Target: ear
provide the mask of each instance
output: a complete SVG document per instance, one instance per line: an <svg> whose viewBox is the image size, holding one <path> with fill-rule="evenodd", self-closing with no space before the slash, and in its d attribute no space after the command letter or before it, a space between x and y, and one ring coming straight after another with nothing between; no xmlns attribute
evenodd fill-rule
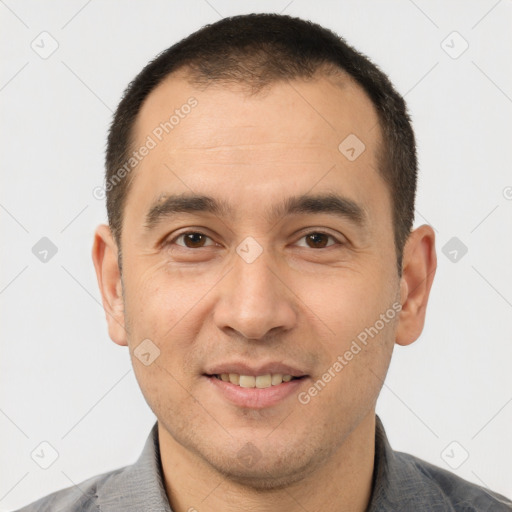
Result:
<svg viewBox="0 0 512 512"><path fill-rule="evenodd" d="M429 225L422 225L410 234L404 248L402 274L400 285L401 302L402 306L396 333L396 343L400 345L408 345L414 342L420 335L423 330L428 300L437 265L437 260L435 248L435 233Z"/></svg>
<svg viewBox="0 0 512 512"><path fill-rule="evenodd" d="M95 232L92 255L99 287L101 292L103 305L106 316L110 338L116 343L123 346L127 346L127 334L125 329L124 306L122 292L121 274L118 264L118 248L109 228L107 225L99 225Z"/></svg>

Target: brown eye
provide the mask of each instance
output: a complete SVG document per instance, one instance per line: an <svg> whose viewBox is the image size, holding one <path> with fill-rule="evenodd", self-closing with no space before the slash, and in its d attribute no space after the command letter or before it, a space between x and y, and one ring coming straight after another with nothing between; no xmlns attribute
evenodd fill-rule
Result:
<svg viewBox="0 0 512 512"><path fill-rule="evenodd" d="M309 244L313 244L314 249L315 248L322 248L326 246L327 242L328 236L322 233L316 233L305 236L307 239Z"/></svg>
<svg viewBox="0 0 512 512"><path fill-rule="evenodd" d="M302 237L302 238L306 240L307 247L317 249L322 249L336 244L337 240L331 235L327 233L321 232L312 232ZM328 244L329 239L333 239L335 243ZM340 245L340 243L337 244Z"/></svg>
<svg viewBox="0 0 512 512"><path fill-rule="evenodd" d="M173 242L175 242L178 240L183 239L184 243L185 244L177 243L178 246L194 249L195 248L200 248L205 246L205 241L210 238L203 233L197 232L186 232L188 233L183 233L174 239Z"/></svg>

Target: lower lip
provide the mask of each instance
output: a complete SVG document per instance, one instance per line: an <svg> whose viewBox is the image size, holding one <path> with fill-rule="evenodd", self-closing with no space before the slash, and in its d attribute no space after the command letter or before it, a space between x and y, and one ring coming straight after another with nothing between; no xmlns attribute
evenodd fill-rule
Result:
<svg viewBox="0 0 512 512"><path fill-rule="evenodd" d="M291 395L296 394L299 387L303 385L305 377L265 388L245 388L217 378L205 376L211 384L231 402L240 407L256 409L261 409L275 405L279 403Z"/></svg>

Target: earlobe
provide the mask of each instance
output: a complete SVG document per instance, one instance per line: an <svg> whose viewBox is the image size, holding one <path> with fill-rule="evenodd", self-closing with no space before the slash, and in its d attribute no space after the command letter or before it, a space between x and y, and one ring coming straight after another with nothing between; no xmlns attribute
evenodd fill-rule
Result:
<svg viewBox="0 0 512 512"><path fill-rule="evenodd" d="M404 248L403 261L403 270L400 285L400 289L402 309L400 315L396 335L396 343L400 345L407 345L413 343L420 335L423 329L429 296L437 265L437 260L435 248L435 235L433 229L427 225L422 225L411 233Z"/></svg>
<svg viewBox="0 0 512 512"><path fill-rule="evenodd" d="M109 331L109 336L116 343L124 346L128 345L125 327L124 308L122 289L121 273L118 264L118 249L109 227L106 225L99 225L95 232L94 241L92 251L92 257L101 294Z"/></svg>

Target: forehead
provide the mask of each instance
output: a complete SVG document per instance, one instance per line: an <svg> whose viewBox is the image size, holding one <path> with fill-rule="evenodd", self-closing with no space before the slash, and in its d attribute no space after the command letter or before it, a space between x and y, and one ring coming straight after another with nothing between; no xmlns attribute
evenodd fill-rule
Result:
<svg viewBox="0 0 512 512"><path fill-rule="evenodd" d="M320 75L310 80L275 81L253 94L248 94L248 84L227 84L223 82L213 82L206 88L199 89L190 84L185 71L179 71L170 75L151 92L143 103L136 120L134 130L135 137L139 139L152 132L162 123L171 120L172 137L167 137L174 147L209 148L213 144L226 142L223 136L227 135L236 143L251 142L247 139L258 137L257 142L285 142L320 143L330 150L337 152L339 143L350 133L356 134L372 150L379 138L378 118L373 104L361 87L347 75ZM193 97L197 100L199 108L188 109L187 102ZM187 117L194 121L181 123Z"/></svg>
<svg viewBox="0 0 512 512"><path fill-rule="evenodd" d="M158 198L173 192L198 192L218 197L220 201L238 203L246 208L268 207L273 198L303 194L309 191L324 192L337 189L361 204L364 209L371 207L370 202L386 202L387 188L377 170L381 134L375 108L362 89L349 78L331 78L324 76L306 81L301 80L275 82L257 94L250 95L244 87L215 83L201 90L188 83L184 74L174 74L167 78L145 99L134 126L134 148L142 147L151 138L152 148L136 167L130 195L136 197L136 210L143 203L146 208ZM126 204L129 211L130 196Z"/></svg>

